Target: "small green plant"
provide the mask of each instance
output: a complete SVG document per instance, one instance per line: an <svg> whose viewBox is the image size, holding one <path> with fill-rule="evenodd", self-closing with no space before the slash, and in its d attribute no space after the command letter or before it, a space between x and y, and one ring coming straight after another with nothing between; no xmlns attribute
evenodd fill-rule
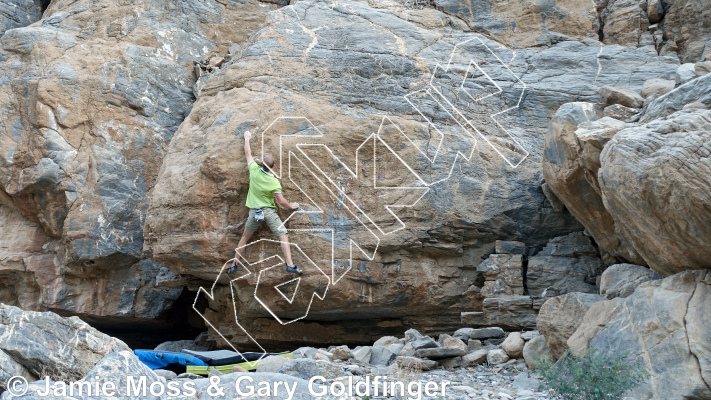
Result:
<svg viewBox="0 0 711 400"><path fill-rule="evenodd" d="M633 361L628 354L618 355L604 355L594 351L590 351L584 354L578 355L569 352L563 355L557 363L553 364L549 361L541 360L539 372L551 388L565 400L617 400L623 398L624 393L642 383L649 375L647 371L639 361Z"/></svg>

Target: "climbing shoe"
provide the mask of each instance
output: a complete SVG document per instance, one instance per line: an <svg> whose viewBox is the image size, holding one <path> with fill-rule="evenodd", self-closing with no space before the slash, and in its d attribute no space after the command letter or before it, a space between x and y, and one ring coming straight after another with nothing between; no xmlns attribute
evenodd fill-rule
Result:
<svg viewBox="0 0 711 400"><path fill-rule="evenodd" d="M302 273L304 272L295 265L291 266L287 265L286 267L286 271L290 273L304 274Z"/></svg>
<svg viewBox="0 0 711 400"><path fill-rule="evenodd" d="M230 274L236 273L238 269L237 266L236 262L232 262L234 263L229 267L228 272Z"/></svg>

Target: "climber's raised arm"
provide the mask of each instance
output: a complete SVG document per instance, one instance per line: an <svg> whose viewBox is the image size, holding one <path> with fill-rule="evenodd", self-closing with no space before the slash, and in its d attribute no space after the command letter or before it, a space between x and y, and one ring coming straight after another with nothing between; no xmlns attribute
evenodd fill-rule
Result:
<svg viewBox="0 0 711 400"><path fill-rule="evenodd" d="M251 152L250 144L249 142L252 136L250 132L246 131L244 134L245 143L244 145L245 157L248 164L252 161L253 161L253 158Z"/></svg>

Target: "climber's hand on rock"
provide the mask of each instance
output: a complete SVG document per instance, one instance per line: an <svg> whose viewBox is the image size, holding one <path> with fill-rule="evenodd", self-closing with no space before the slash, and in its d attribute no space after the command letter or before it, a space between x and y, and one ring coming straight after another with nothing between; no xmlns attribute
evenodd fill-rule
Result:
<svg viewBox="0 0 711 400"><path fill-rule="evenodd" d="M252 136L251 132L247 130L247 132L246 130L244 134L244 138L247 142L248 141L250 140Z"/></svg>

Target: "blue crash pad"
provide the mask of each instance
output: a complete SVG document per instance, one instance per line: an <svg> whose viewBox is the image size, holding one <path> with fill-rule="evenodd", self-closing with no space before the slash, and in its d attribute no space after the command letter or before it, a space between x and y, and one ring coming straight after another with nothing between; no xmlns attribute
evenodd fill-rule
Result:
<svg viewBox="0 0 711 400"><path fill-rule="evenodd" d="M153 370L156 369L172 369L179 365L184 367L185 366L209 366L206 363L198 358L188 354L172 352L151 350L134 350L134 354L146 365Z"/></svg>

